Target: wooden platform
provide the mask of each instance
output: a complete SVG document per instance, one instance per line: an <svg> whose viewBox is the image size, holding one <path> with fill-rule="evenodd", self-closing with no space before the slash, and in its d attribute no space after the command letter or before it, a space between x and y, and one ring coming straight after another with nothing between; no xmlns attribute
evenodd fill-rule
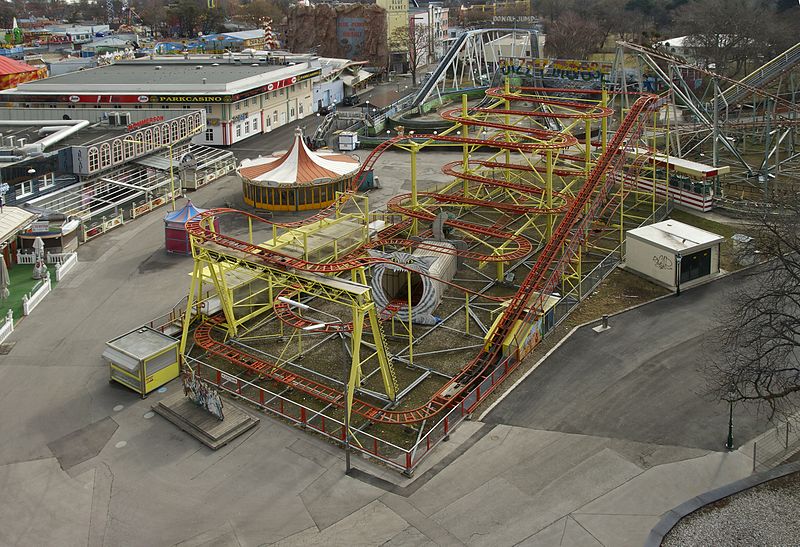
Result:
<svg viewBox="0 0 800 547"><path fill-rule="evenodd" d="M221 421L195 404L180 391L164 399L152 406L152 410L200 441L211 449L215 450L225 445L243 433L257 425L260 420L234 405L228 399L224 400L224 413L225 419Z"/></svg>

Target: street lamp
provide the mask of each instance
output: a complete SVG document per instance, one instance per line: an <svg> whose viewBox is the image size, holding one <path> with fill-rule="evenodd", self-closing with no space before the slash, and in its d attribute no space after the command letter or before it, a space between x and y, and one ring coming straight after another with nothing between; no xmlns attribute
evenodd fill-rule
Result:
<svg viewBox="0 0 800 547"><path fill-rule="evenodd" d="M726 401L727 400L729 404L729 419L727 440L725 446L727 450L731 450L734 448L733 437L733 424L732 420L733 412L734 401L737 393L736 390L735 385L732 384L729 388Z"/></svg>
<svg viewBox="0 0 800 547"><path fill-rule="evenodd" d="M176 211L174 184L173 157L173 144L171 143L169 144L162 144L159 146L167 146L169 150L169 166L170 184L171 206L173 212ZM129 142L142 144L146 146L153 143L147 143L144 141L127 137L123 139L123 142Z"/></svg>

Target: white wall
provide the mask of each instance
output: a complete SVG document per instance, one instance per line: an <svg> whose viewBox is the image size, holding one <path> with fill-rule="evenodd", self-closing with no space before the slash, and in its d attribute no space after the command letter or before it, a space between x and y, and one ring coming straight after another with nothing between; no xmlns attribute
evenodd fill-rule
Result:
<svg viewBox="0 0 800 547"><path fill-rule="evenodd" d="M625 243L625 261L626 267L671 288L675 288L676 259L673 253L651 245L646 242L627 236Z"/></svg>

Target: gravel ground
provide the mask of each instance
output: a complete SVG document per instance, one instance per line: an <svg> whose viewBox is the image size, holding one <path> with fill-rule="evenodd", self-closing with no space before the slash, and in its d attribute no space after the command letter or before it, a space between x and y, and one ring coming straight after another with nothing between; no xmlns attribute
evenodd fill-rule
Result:
<svg viewBox="0 0 800 547"><path fill-rule="evenodd" d="M671 530L662 543L664 547L682 546L748 546L752 545L767 546L800 545L800 473L794 473L731 496L701 509L685 517Z"/></svg>

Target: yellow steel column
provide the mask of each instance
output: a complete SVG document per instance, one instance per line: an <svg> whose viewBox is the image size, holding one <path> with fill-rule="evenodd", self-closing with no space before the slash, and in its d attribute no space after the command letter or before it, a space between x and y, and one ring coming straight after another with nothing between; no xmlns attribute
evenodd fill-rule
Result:
<svg viewBox="0 0 800 547"><path fill-rule="evenodd" d="M469 169L469 145L465 142L463 145L463 149L462 172L466 174ZM461 115L465 120L468 115L468 99L466 94L462 94L462 111ZM469 182L467 179L463 179L463 195L467 197L469 193ZM462 137L466 139L469 137L469 129L466 124L462 124L461 128L462 132Z"/></svg>
<svg viewBox="0 0 800 547"><path fill-rule="evenodd" d="M360 384L361 367L360 364L360 354L361 340L363 325L363 313L358 305L353 305L353 312L352 352L352 358L349 377L344 380L347 382L347 387L346 406L345 410L346 416L346 422L349 424L351 413L353 397L356 386ZM349 430L345 433L349 436Z"/></svg>
<svg viewBox="0 0 800 547"><path fill-rule="evenodd" d="M198 279L202 274L202 269L200 261L195 258L186 307L183 320L181 340L179 350L179 356L182 362L187 343L189 327L192 315L191 314L193 304L194 306L195 293L197 289L197 283Z"/></svg>
<svg viewBox="0 0 800 547"><path fill-rule="evenodd" d="M411 206L412 210L416 211L418 205L417 190L417 164L416 157L418 148L412 144L411 149ZM412 226L411 231L413 235L416 235L418 230L417 221L415 217L412 221Z"/></svg>
<svg viewBox="0 0 800 547"><path fill-rule="evenodd" d="M208 268L210 273L218 295L223 313L225 316L228 326L228 332L230 336L236 336L238 331L238 326L236 322L233 306L226 283L224 273L220 264L208 262Z"/></svg>
<svg viewBox="0 0 800 547"><path fill-rule="evenodd" d="M376 348L378 362L386 395L393 401L396 401L397 390L396 379L393 370L392 365L389 361L387 352L383 336L383 332L377 317L374 302L368 309L368 316L371 330Z"/></svg>
<svg viewBox="0 0 800 547"><path fill-rule="evenodd" d="M652 171L653 169L652 182L653 187L652 196L652 207L651 214L654 218L655 214L657 197L656 186L657 181L656 172L656 159L655 155L657 152L657 125L658 111L655 111L653 115L653 126L652 149Z"/></svg>
<svg viewBox="0 0 800 547"><path fill-rule="evenodd" d="M510 82L509 77L505 79L504 91L507 96L510 92ZM505 149L505 160L506 164L511 164L511 153L510 149ZM506 168L504 171L504 177L507 182L510 180L510 170ZM505 125L507 126L511 125L510 119L510 115L506 113L505 118ZM505 110L510 110L510 100L506 98L504 104ZM508 142L510 139L510 132L506 130L505 138Z"/></svg>

